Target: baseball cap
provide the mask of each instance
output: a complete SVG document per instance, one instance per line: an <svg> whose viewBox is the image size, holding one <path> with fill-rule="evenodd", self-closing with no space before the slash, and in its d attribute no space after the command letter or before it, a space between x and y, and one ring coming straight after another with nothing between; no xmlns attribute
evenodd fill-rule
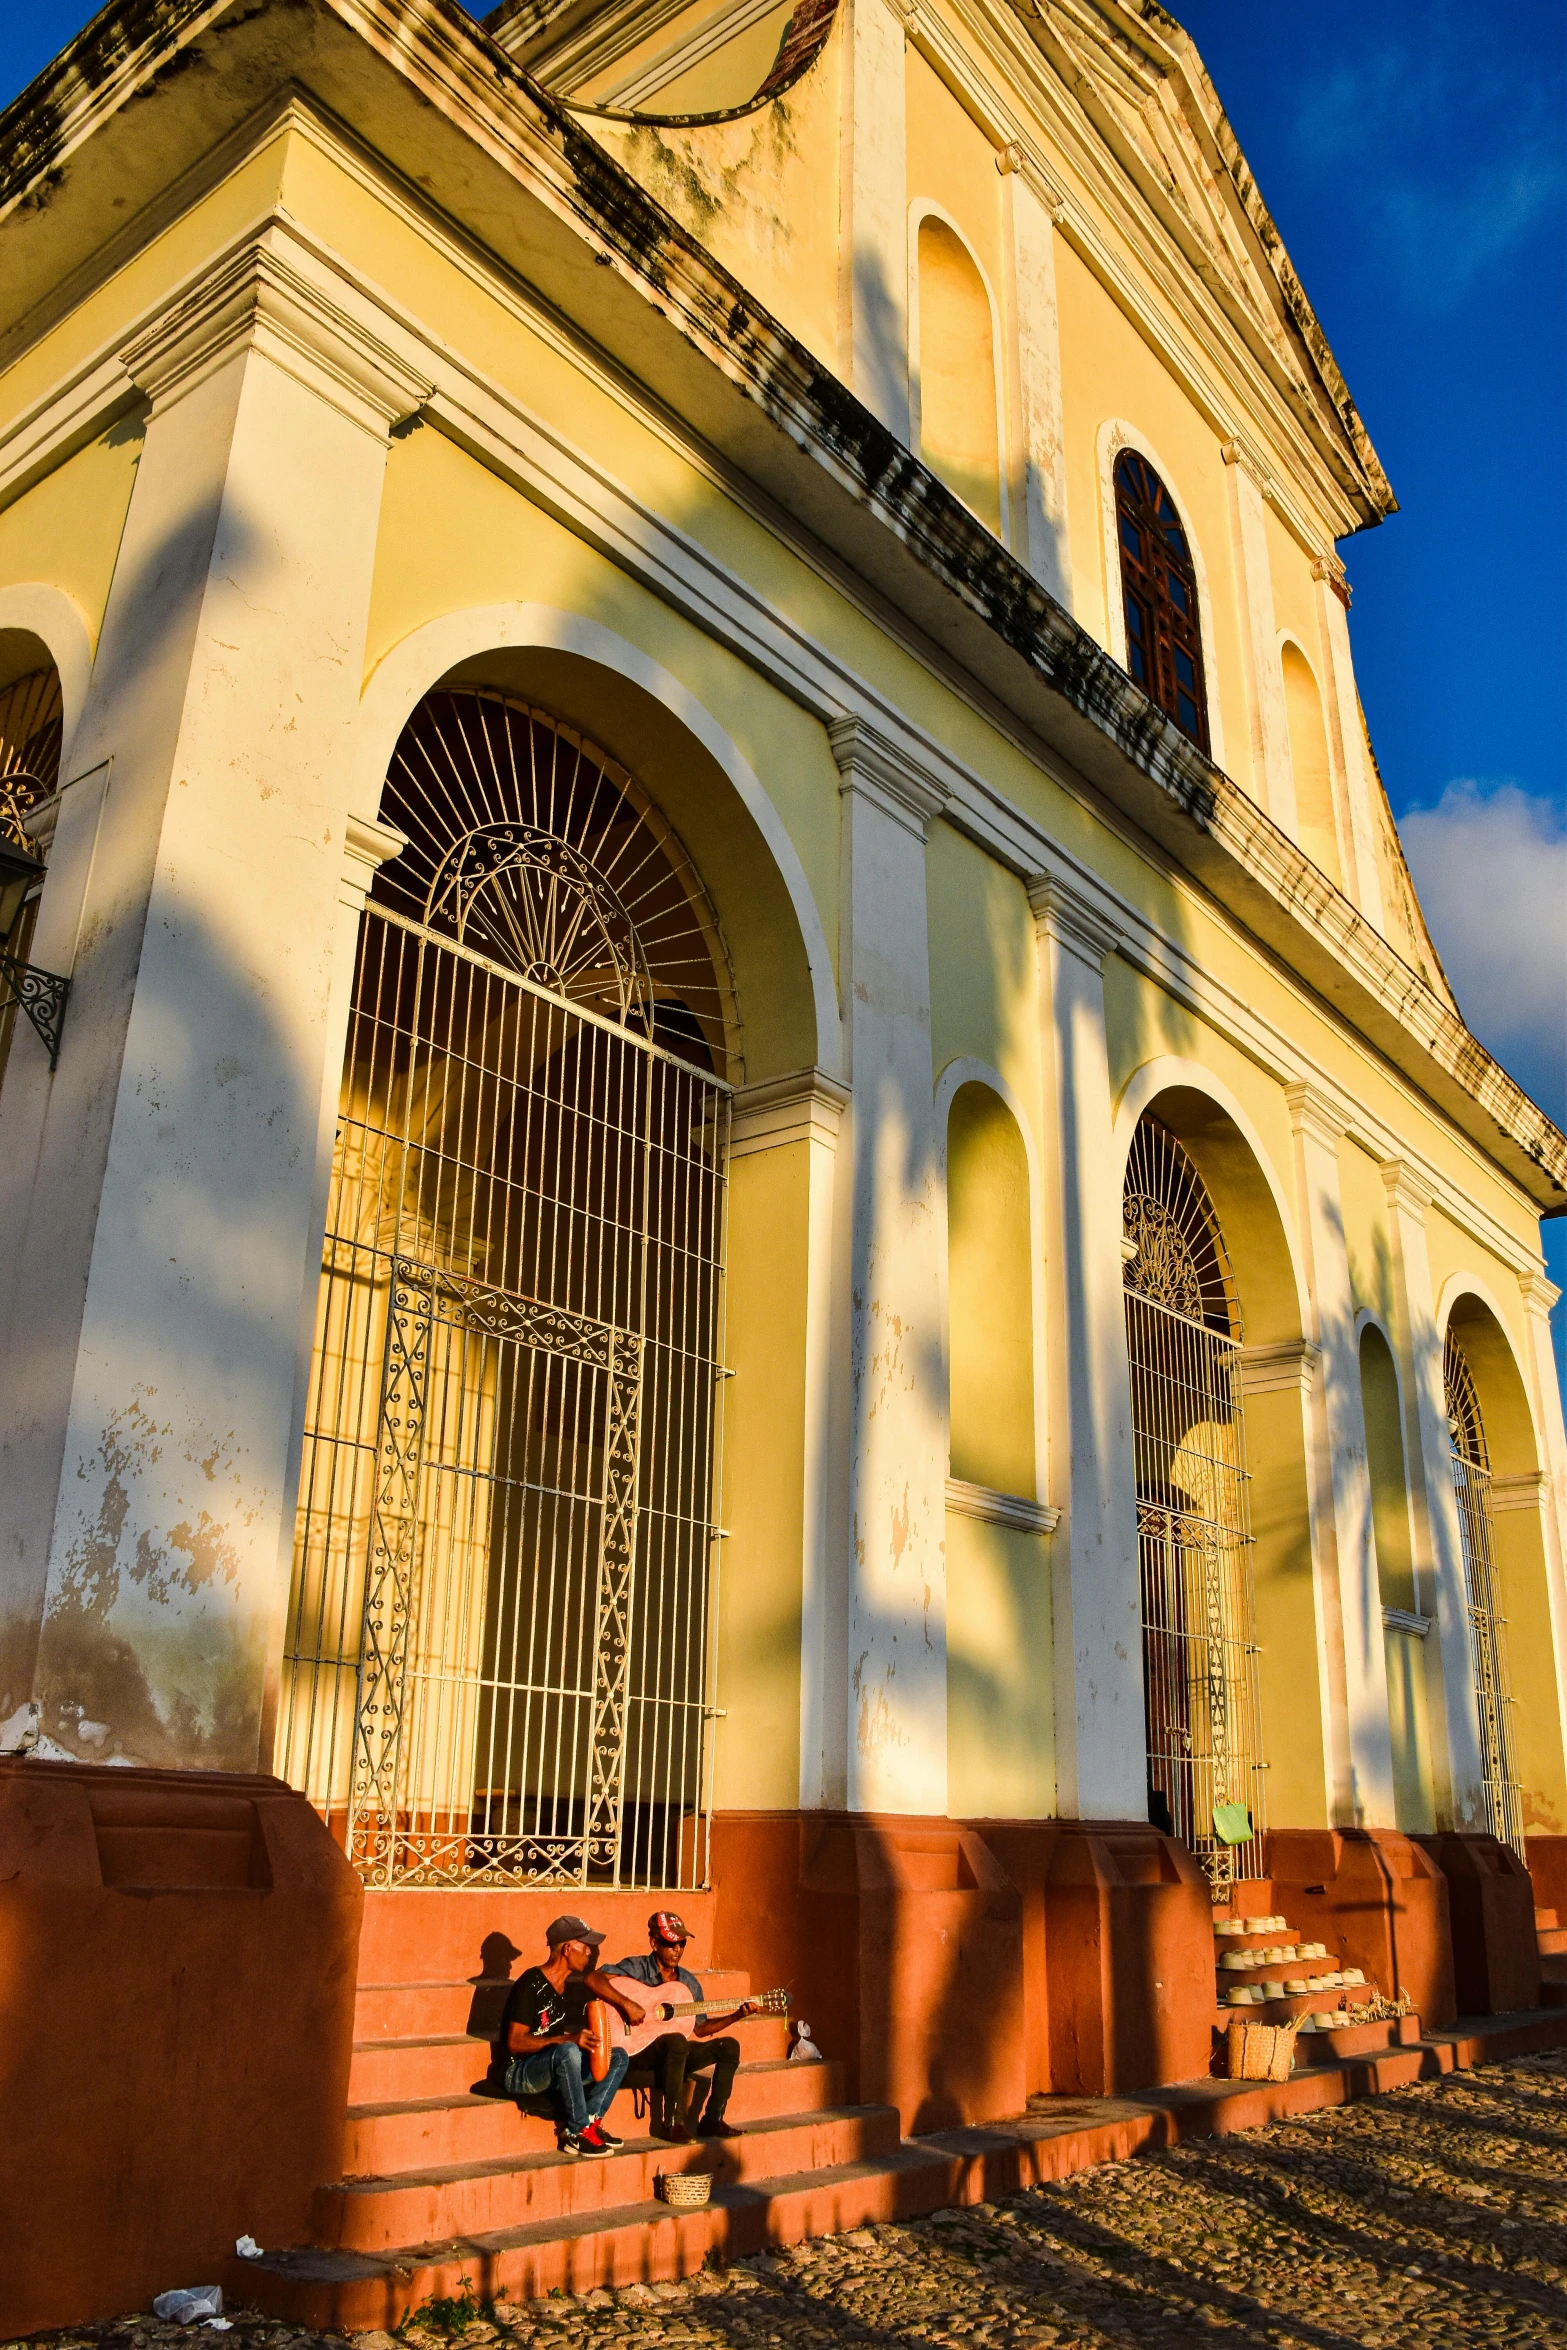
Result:
<svg viewBox="0 0 1567 2350"><path fill-rule="evenodd" d="M648 1929L651 1936L660 1942L669 1943L689 1940L689 1932L683 1921L676 1913L662 1910L652 1914L648 1921Z"/></svg>
<svg viewBox="0 0 1567 2350"><path fill-rule="evenodd" d="M606 1939L604 1931L591 1929L579 1916L568 1914L557 1918L546 1928L547 1945L553 1949L567 1942L578 1941L596 1948Z"/></svg>

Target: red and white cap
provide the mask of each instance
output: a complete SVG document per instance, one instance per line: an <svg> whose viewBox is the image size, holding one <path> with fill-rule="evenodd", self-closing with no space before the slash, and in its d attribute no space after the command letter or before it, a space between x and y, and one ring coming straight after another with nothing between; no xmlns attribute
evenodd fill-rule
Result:
<svg viewBox="0 0 1567 2350"><path fill-rule="evenodd" d="M661 1910L652 1914L647 1922L651 1939L667 1944L682 1943L689 1940L689 1932L684 1922L677 1913Z"/></svg>

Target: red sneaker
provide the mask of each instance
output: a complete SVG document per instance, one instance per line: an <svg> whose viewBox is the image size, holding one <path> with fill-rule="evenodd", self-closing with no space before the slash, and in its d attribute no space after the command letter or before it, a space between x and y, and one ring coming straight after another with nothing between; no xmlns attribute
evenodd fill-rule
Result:
<svg viewBox="0 0 1567 2350"><path fill-rule="evenodd" d="M607 2143L596 2122L591 2122L577 2137L578 2148L582 2154L592 2157L608 2158L615 2150Z"/></svg>

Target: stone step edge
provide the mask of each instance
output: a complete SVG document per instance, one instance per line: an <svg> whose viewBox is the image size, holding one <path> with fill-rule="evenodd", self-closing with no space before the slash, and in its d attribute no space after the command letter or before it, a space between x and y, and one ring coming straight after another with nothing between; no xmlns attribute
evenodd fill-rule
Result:
<svg viewBox="0 0 1567 2350"><path fill-rule="evenodd" d="M509 2098L456 2091L423 2098L350 2104L346 2110L349 2122L361 2122L405 2114L434 2113L450 2109L463 2109L510 2103ZM783 2057L740 2064L735 2082L758 2075L816 2073L827 2068L828 2059L820 2066L804 2067ZM818 2109L802 2109L802 2114Z"/></svg>
<svg viewBox="0 0 1567 2350"><path fill-rule="evenodd" d="M764 2226L769 2212L801 2191L900 2176L919 2180L921 2210L985 2201L1014 2190L1004 2171L1031 2172L1025 2184L1047 2183L1099 2164L1365 2097L1421 2079L1567 2044L1567 2010L1548 2009L1460 2021L1414 2044L1307 2069L1280 2083L1205 2079L1121 2098L1062 2098L1060 2114L1041 2109L1008 2121L902 2141L896 2155L749 2185L717 2185L707 2209L680 2213L658 2202L611 2206L536 2222L502 2233L371 2253L305 2247L267 2253L259 2263L229 2259L223 2279L227 2301L252 2307L259 2286L272 2313L322 2327L340 2321L355 2330L397 2323L408 2310L441 2293L475 2290L481 2299L504 2295L506 2280L500 2269L506 2247L530 2248L638 2226L677 2252L681 2230L698 2229L698 2244L720 2218L731 2240L745 2217L761 2223L756 2249L772 2239ZM647 2278L691 2272L660 2258L642 2264Z"/></svg>
<svg viewBox="0 0 1567 2350"><path fill-rule="evenodd" d="M517 2154L390 2173L344 2178L316 2191L318 2195L364 2196L407 2192L410 2188L455 2186L482 2177L556 2167L577 2168L577 2159L552 2150L522 2151ZM762 2117L738 2126L742 2137L758 2138L788 2130L844 2122L896 2119L896 2108L879 2104L862 2103L801 2110L797 2113ZM663 2151L673 2161L683 2157L689 2163L707 2142L721 2146L723 2142L693 2138L686 2146L673 2146L649 2136L626 2139L609 2160L613 2162Z"/></svg>

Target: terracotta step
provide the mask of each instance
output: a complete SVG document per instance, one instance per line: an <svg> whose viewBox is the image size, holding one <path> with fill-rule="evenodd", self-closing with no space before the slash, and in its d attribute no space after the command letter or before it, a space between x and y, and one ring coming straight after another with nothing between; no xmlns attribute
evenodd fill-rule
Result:
<svg viewBox="0 0 1567 2350"><path fill-rule="evenodd" d="M1567 1929L1554 1926L1536 1930L1539 1951L1542 1958L1549 1957L1567 1956Z"/></svg>
<svg viewBox="0 0 1567 2350"><path fill-rule="evenodd" d="M463 2034L472 2028L487 2030L496 2022L510 1984L505 1977L359 1985L357 1993L355 2031L356 2041L429 2035ZM741 1970L712 1970L701 1978L708 1997L739 2000L750 1992L749 1976Z"/></svg>
<svg viewBox="0 0 1567 2350"><path fill-rule="evenodd" d="M1556 1928L1559 1922L1558 1912L1554 1909L1537 1907L1534 1912L1537 1931L1549 1931Z"/></svg>
<svg viewBox="0 0 1567 2350"><path fill-rule="evenodd" d="M1542 2009L1558 2009L1567 2008L1567 1975L1560 1977L1547 1977L1541 1980L1540 2003Z"/></svg>
<svg viewBox="0 0 1567 2350"><path fill-rule="evenodd" d="M898 2145L898 2117L895 2108L859 2106L780 2116L744 2125L736 2140L671 2148L647 2137L631 2140L609 2160L573 2160L551 2151L340 2182L315 2191L311 2236L322 2247L379 2252L390 2246L492 2231L650 2197L658 2170L708 2169L728 2182L748 2184L787 2173L882 2158Z"/></svg>
<svg viewBox="0 0 1567 2350"><path fill-rule="evenodd" d="M423 2097L357 2103L349 2107L343 2164L345 2177L388 2176L400 2171L506 2159L525 2153L554 2153L555 2127L539 2116L520 2113L511 2101L449 2093ZM802 2065L776 2060L740 2067L727 2116L737 2126L785 2115L803 2116L843 2104L843 2068L835 2063ZM640 2140L647 2126L635 2120L631 2094L622 2091L612 2110L611 2127ZM468 2052L467 2081L472 2081L482 2069L487 2043L461 2042Z"/></svg>
<svg viewBox="0 0 1567 2350"><path fill-rule="evenodd" d="M383 2103L462 2093L488 2069L491 2042L459 2031L453 2033L359 2040L353 2052L348 2093L353 2104ZM789 2036L786 2018L763 2017L749 2020L737 2030L746 2059L758 2063L779 2060L787 2053Z"/></svg>
<svg viewBox="0 0 1567 2350"><path fill-rule="evenodd" d="M749 2186L719 2183L707 2208L679 2213L652 2199L614 2204L469 2238L383 2250L379 2255L311 2249L270 2253L257 2263L232 2262L224 2286L237 2303L255 2305L304 2325L346 2332L396 2324L409 2308L462 2291L465 2280L481 2279L485 2295L522 2300L561 2288L580 2293L593 2287L692 2275L712 2252L732 2261L764 2247L937 2209L958 2193L961 2165L948 2154L905 2141L880 2159L824 2166Z"/></svg>

